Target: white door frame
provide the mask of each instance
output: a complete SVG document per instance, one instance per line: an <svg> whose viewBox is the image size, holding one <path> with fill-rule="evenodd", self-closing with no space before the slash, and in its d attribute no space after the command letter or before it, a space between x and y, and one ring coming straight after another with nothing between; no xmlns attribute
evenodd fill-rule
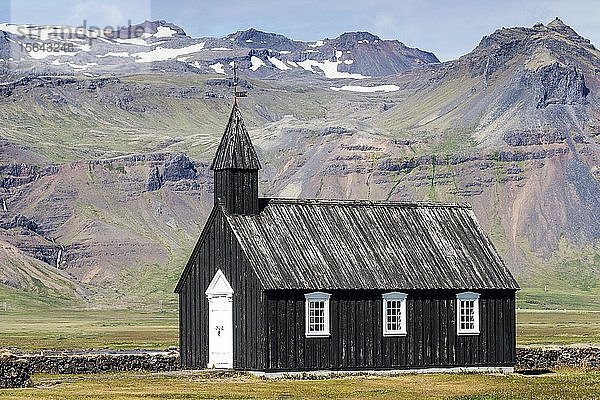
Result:
<svg viewBox="0 0 600 400"><path fill-rule="evenodd" d="M209 303L208 312L209 343L208 350L208 368L218 368L229 369L233 368L233 297L234 291L221 270L219 268L205 292Z"/></svg>

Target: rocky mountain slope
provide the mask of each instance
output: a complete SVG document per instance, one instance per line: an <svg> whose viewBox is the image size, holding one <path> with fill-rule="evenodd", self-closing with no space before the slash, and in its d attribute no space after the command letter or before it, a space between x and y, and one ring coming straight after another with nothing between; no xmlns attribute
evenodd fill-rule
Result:
<svg viewBox="0 0 600 400"><path fill-rule="evenodd" d="M336 39L326 39L311 43L292 40L281 35L263 32L253 29L237 32L222 38L191 38L178 26L162 21L146 21L141 24L128 27L115 32L98 31L80 28L0 24L0 64L12 79L31 74L57 75L79 73L91 76L107 74L117 75L149 71L230 74L233 61L250 74L262 77L278 72L294 75L321 74L329 78L362 78L372 76L383 76L407 70L417 66L440 61L431 53L408 47L396 40L385 40L366 32L345 33Z"/></svg>
<svg viewBox="0 0 600 400"><path fill-rule="evenodd" d="M304 43L250 29L218 39L192 39L179 28L164 22L146 23L136 45L123 31L77 55L23 60L18 69L5 60L15 80L0 86L0 162L1 166L0 241L25 267L0 270L0 290L20 290L95 304L126 305L172 299L171 290L212 204L212 175L207 168L226 124L232 100L229 62L235 59L240 68L240 86L250 95L239 103L262 162L260 190L264 196L453 201L469 201L501 254L523 284L549 287L551 291L598 295L600 255L598 249L600 235L599 100L600 55L597 49L558 19L544 26L502 29L486 36L472 52L454 61L439 64L434 56L367 33L353 33L315 43ZM122 46L149 53L159 48L181 48L205 43L186 60L171 59L146 63L129 48L126 56L97 57ZM55 59L90 56L112 61L82 70L65 68L49 73ZM35 286L23 270L47 277Z"/></svg>

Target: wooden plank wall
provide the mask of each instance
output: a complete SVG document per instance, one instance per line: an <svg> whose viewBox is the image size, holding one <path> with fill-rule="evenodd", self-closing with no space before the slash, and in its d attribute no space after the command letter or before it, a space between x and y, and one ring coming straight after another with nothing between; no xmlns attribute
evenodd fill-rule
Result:
<svg viewBox="0 0 600 400"><path fill-rule="evenodd" d="M456 292L446 291L422 291L408 292L407 307L407 335L403 337L382 337L382 305L381 292L369 291L333 291L330 303L330 325L331 336L327 338L306 338L304 323L304 293L295 291L272 291L267 293L266 350L266 370L273 370L412 368L464 366L513 366L515 357L515 312L514 291L482 291L480 302L480 335L469 336L456 334Z"/></svg>
<svg viewBox="0 0 600 400"><path fill-rule="evenodd" d="M181 364L183 368L194 369L205 368L208 361L208 302L205 295L205 291L217 270L221 269L234 290L233 301L234 349L234 368L262 370L264 363L263 351L265 338L262 333L263 321L260 317L263 304L263 293L255 275L245 259L237 242L222 213L218 211L214 221L194 256L194 264L187 277L180 293L180 336Z"/></svg>
<svg viewBox="0 0 600 400"><path fill-rule="evenodd" d="M214 172L215 204L218 204L219 199L225 202L225 206L230 214L256 214L259 212L258 193L258 171L254 170L242 170L228 169Z"/></svg>

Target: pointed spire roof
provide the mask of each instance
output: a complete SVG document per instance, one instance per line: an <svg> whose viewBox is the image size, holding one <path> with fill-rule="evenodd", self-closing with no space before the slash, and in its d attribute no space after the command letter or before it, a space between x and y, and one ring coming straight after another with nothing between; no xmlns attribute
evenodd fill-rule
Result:
<svg viewBox="0 0 600 400"><path fill-rule="evenodd" d="M211 166L212 170L236 169L257 170L261 169L260 163L245 126L237 103L234 103L230 118Z"/></svg>

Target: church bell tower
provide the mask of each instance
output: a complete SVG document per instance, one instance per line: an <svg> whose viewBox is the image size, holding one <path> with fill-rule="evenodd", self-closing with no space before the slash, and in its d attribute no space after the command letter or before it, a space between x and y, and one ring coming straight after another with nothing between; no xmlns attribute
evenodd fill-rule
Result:
<svg viewBox="0 0 600 400"><path fill-rule="evenodd" d="M249 136L236 101L233 107L228 123L210 169L214 171L214 187L215 203L223 202L227 211L231 214L250 215L259 213L258 198L258 171L261 166Z"/></svg>

